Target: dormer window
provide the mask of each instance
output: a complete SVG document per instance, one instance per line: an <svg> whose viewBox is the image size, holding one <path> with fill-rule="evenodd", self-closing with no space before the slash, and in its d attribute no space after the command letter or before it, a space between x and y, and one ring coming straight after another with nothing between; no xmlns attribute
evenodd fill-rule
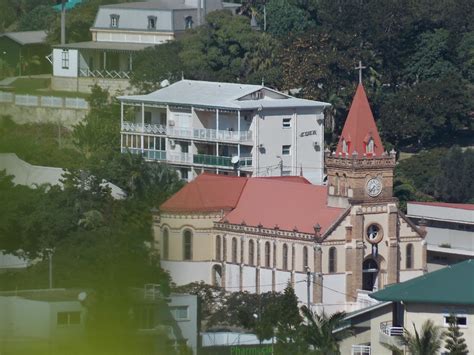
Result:
<svg viewBox="0 0 474 355"><path fill-rule="evenodd" d="M120 16L116 14L111 14L110 17L110 27L113 28L118 28L119 26L119 20Z"/></svg>
<svg viewBox="0 0 474 355"><path fill-rule="evenodd" d="M348 144L345 139L343 139L342 144L342 149L344 154L347 154L348 152Z"/></svg>
<svg viewBox="0 0 474 355"><path fill-rule="evenodd" d="M157 17L155 16L148 16L148 29L151 30L156 30L157 22Z"/></svg>
<svg viewBox="0 0 474 355"><path fill-rule="evenodd" d="M251 99L254 100L259 100L263 98L263 93L260 89L259 91L253 92L251 95Z"/></svg>
<svg viewBox="0 0 474 355"><path fill-rule="evenodd" d="M374 142L373 138L370 138L367 144L366 145L366 154L373 154L374 152Z"/></svg>
<svg viewBox="0 0 474 355"><path fill-rule="evenodd" d="M192 16L188 16L186 17L185 18L185 29L192 29L193 27L193 21Z"/></svg>

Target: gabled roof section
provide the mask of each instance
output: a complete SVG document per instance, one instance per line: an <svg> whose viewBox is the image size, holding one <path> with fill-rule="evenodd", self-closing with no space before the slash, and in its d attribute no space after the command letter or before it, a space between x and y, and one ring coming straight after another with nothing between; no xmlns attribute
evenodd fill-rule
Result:
<svg viewBox="0 0 474 355"><path fill-rule="evenodd" d="M245 225L273 229L277 226L281 230L292 231L296 228L298 232L314 234L314 226L318 223L321 227L321 233L324 233L329 226L343 213L345 209L328 207L326 203L327 187L308 184L303 180L285 180L262 178L250 178L247 183L236 208L222 220L231 224L241 224L245 221Z"/></svg>
<svg viewBox="0 0 474 355"><path fill-rule="evenodd" d="M474 305L474 258L454 265L448 266L444 268L418 277L407 281L389 286L380 291L371 294L370 297L382 301L389 301L410 303L423 303L453 305Z"/></svg>
<svg viewBox="0 0 474 355"><path fill-rule="evenodd" d="M221 175L217 175L204 173L200 175L194 180L186 185L180 190L160 206L160 211L181 213L186 212L191 213L196 212L214 212L222 210L227 211L232 210L236 205L247 182L248 178Z"/></svg>
<svg viewBox="0 0 474 355"><path fill-rule="evenodd" d="M229 109L234 110L294 107L312 107L322 109L330 104L322 102L296 98L259 85L189 80L184 79L151 93L144 95L119 96L118 99L124 102L142 102L151 104L192 106L196 107ZM262 90L269 93L262 98L256 96L255 99L239 100L242 98L251 94Z"/></svg>
<svg viewBox="0 0 474 355"><path fill-rule="evenodd" d="M366 146L372 138L374 142L374 152L376 156L381 156L384 150L375 122L366 93L362 84L359 84L358 86L352 103L342 132L339 141L336 151L336 155L345 154L343 147L343 141L347 142L347 153L350 157L355 150L358 153L360 158L366 151Z"/></svg>

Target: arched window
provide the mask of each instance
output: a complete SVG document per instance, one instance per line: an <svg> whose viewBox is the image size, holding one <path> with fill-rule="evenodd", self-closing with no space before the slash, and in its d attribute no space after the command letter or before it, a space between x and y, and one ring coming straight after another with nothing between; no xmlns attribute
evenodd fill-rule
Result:
<svg viewBox="0 0 474 355"><path fill-rule="evenodd" d="M303 270L306 271L306 268L309 266L308 261L308 249L305 245L303 248Z"/></svg>
<svg viewBox="0 0 474 355"><path fill-rule="evenodd" d="M217 260L221 260L221 238L218 234L218 236L216 236L215 245L215 259Z"/></svg>
<svg viewBox="0 0 474 355"><path fill-rule="evenodd" d="M191 230L185 230L183 234L183 260L192 260L192 240L193 236Z"/></svg>
<svg viewBox="0 0 474 355"><path fill-rule="evenodd" d="M169 232L167 228L165 228L164 230L163 228L162 247L161 255L162 259L167 260L169 257Z"/></svg>
<svg viewBox="0 0 474 355"><path fill-rule="evenodd" d="M223 261L227 261L227 241L225 237L225 236L222 237L223 251Z"/></svg>
<svg viewBox="0 0 474 355"><path fill-rule="evenodd" d="M287 244L283 244L282 257L283 266L283 270L288 270L288 248Z"/></svg>
<svg viewBox="0 0 474 355"><path fill-rule="evenodd" d="M233 263L237 263L237 239L234 237L232 240L232 261Z"/></svg>
<svg viewBox="0 0 474 355"><path fill-rule="evenodd" d="M406 268L409 269L413 268L413 246L411 243L406 246Z"/></svg>
<svg viewBox="0 0 474 355"><path fill-rule="evenodd" d="M248 264L252 266L254 266L254 241L252 240L249 241L248 252Z"/></svg>
<svg viewBox="0 0 474 355"><path fill-rule="evenodd" d="M213 285L217 287L222 287L222 269L220 265L214 265L212 269L213 279Z"/></svg>
<svg viewBox="0 0 474 355"><path fill-rule="evenodd" d="M267 242L265 244L265 267L269 268L270 266L271 255L270 244L271 243Z"/></svg>
<svg viewBox="0 0 474 355"><path fill-rule="evenodd" d="M329 250L329 261L328 265L329 273L333 273L337 272L337 251L335 247L331 247Z"/></svg>

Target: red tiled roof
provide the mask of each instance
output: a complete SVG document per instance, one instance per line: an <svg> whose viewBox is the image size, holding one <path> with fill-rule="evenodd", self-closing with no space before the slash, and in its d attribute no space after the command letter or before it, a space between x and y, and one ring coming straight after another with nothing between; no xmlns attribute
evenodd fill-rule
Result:
<svg viewBox="0 0 474 355"><path fill-rule="evenodd" d="M323 234L344 211L344 209L327 207L327 187L274 179L250 178L245 187L236 208L229 213L224 219L232 224L240 224L244 221L247 226L256 226L260 224L265 228L274 228L277 224L279 229L291 231L296 227L300 233L314 233L314 225L319 224Z"/></svg>
<svg viewBox="0 0 474 355"><path fill-rule="evenodd" d="M241 177L220 175L208 174L205 173L200 175L194 180L186 185L180 190L160 206L160 210L170 212L207 212L224 210L228 211L232 209L236 206L243 189L247 181L247 178Z"/></svg>
<svg viewBox="0 0 474 355"><path fill-rule="evenodd" d="M314 225L320 224L322 234L331 226L344 211L344 209L328 207L326 203L327 199L327 187L310 184L305 178L293 177L249 178L209 174L202 174L184 187L160 206L160 210L170 212L210 212L223 210L229 213L222 219L232 224L241 224L243 220L247 226L261 226L273 229L277 225L280 230L294 231L295 226L301 233L314 233Z"/></svg>
<svg viewBox="0 0 474 355"><path fill-rule="evenodd" d="M272 177L258 177L261 179L268 179L281 181L296 182L307 184L311 184L312 183L305 178L301 176L274 176Z"/></svg>
<svg viewBox="0 0 474 355"><path fill-rule="evenodd" d="M411 201L408 203L413 204L424 205L438 207L452 208L459 209L470 210L474 210L474 204L451 203L439 202L423 202Z"/></svg>
<svg viewBox="0 0 474 355"><path fill-rule="evenodd" d="M371 137L374 141L374 151L377 156L381 156L384 150L375 122L365 91L362 84L359 84L358 86L352 103L336 150L336 154L343 153L343 139L348 143L348 152L349 156L355 151L359 154L360 158L366 151L366 145Z"/></svg>

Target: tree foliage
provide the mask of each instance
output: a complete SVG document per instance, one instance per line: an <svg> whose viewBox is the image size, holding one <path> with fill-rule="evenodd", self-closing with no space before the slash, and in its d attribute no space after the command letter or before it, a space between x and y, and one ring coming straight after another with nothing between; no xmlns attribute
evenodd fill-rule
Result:
<svg viewBox="0 0 474 355"><path fill-rule="evenodd" d="M463 334L460 329L455 320L455 317L451 317L449 324L449 327L446 333L445 347L449 352L450 355L466 355L469 353L466 341L463 337Z"/></svg>

